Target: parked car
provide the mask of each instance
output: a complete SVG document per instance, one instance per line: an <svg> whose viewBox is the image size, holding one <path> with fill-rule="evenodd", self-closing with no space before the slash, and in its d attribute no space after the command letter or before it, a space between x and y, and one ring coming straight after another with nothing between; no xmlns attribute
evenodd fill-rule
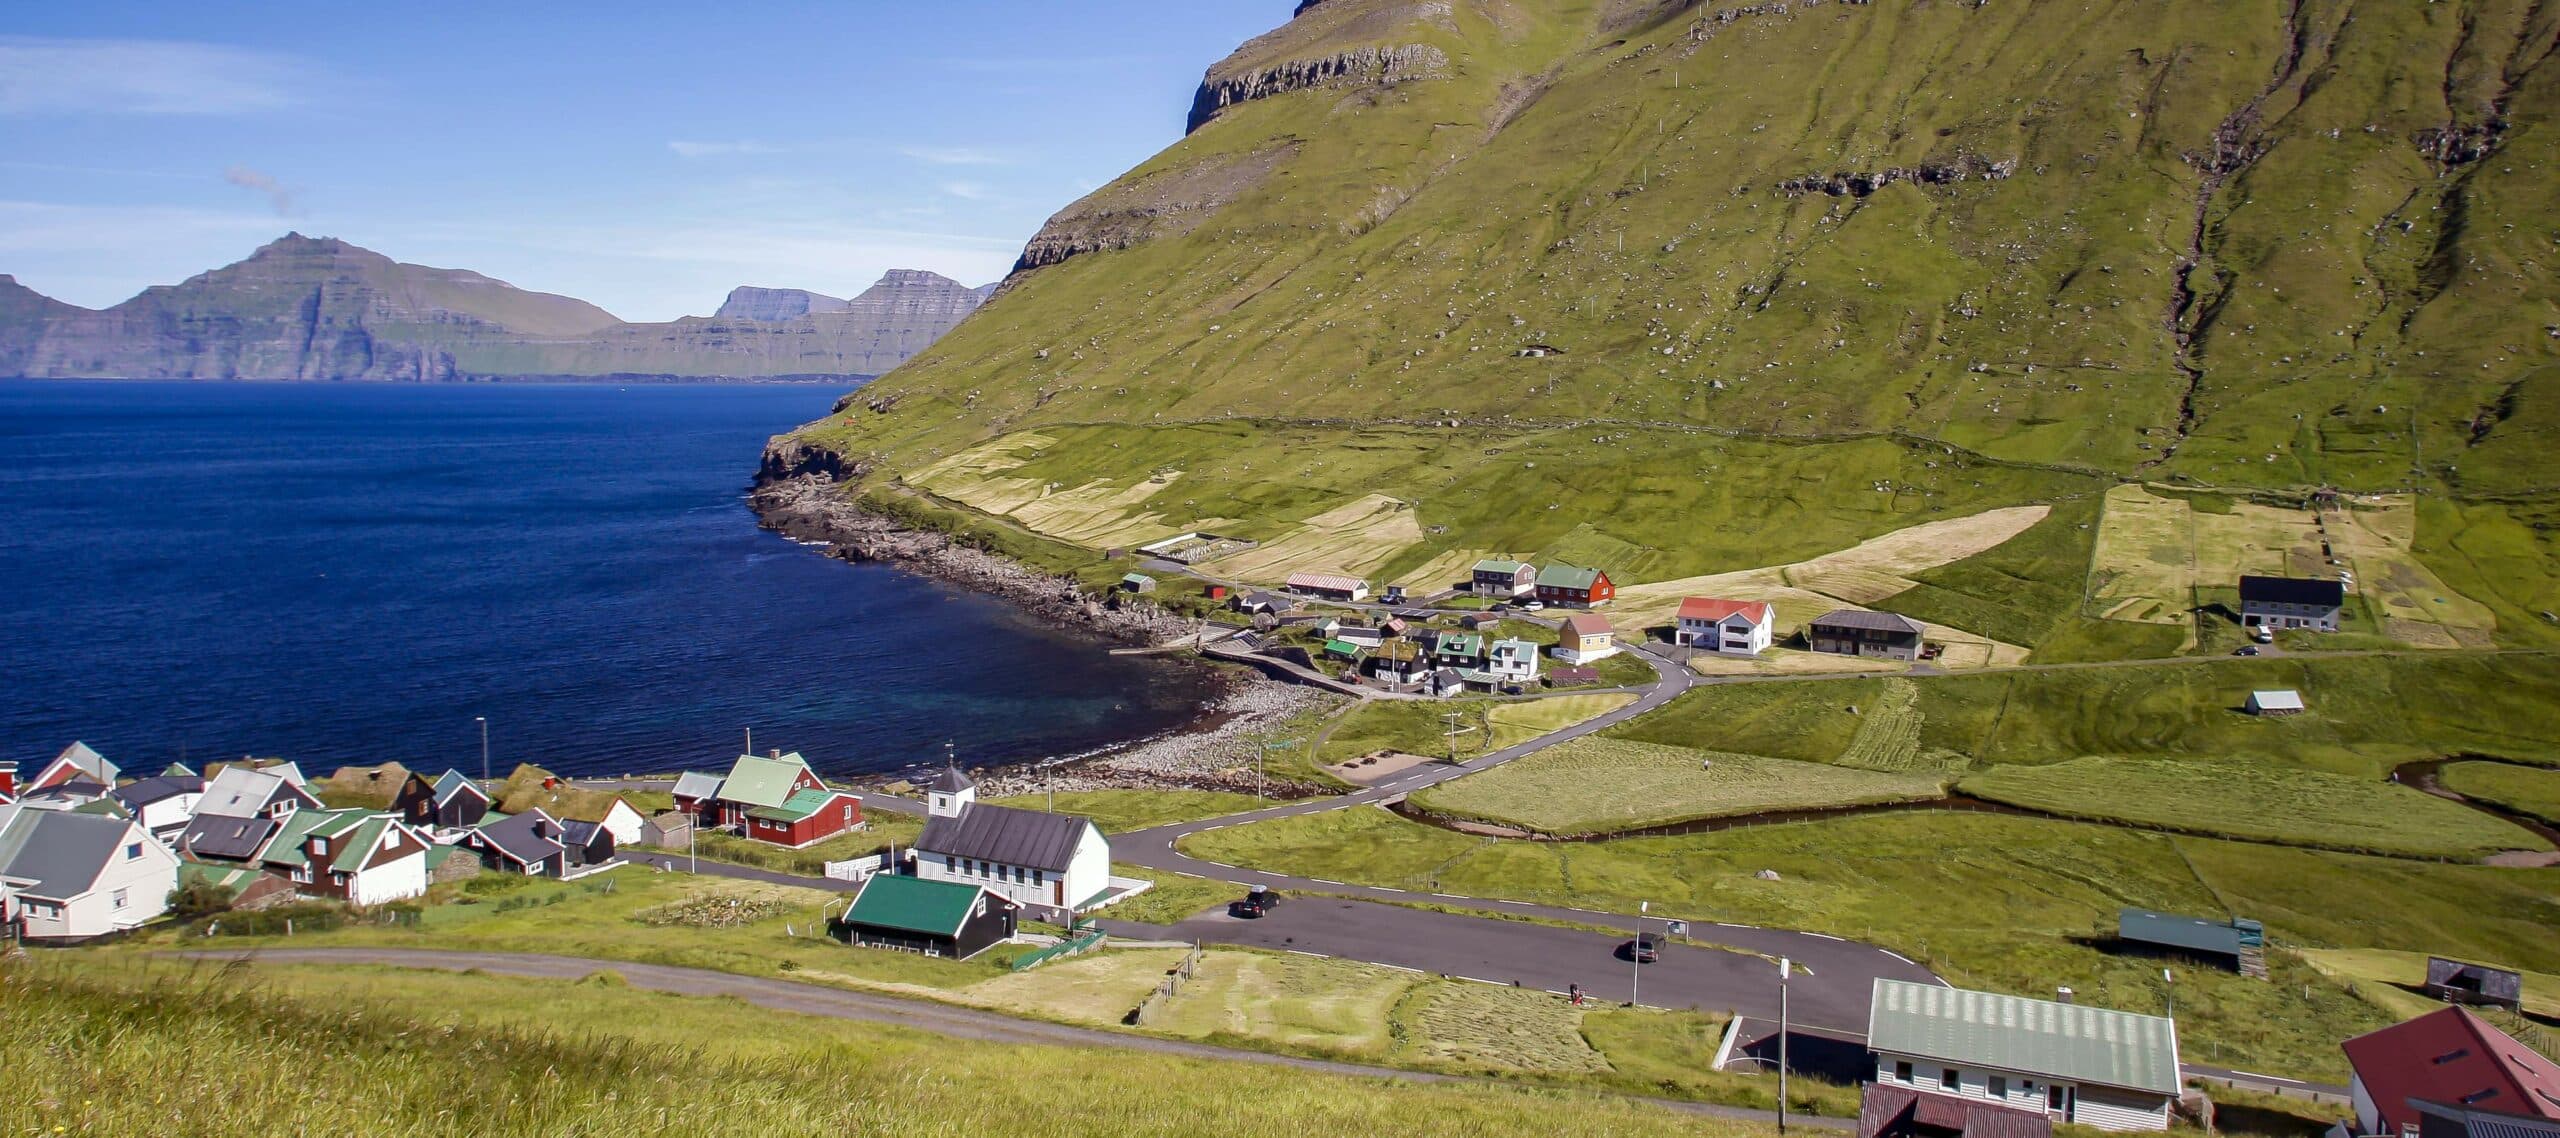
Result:
<svg viewBox="0 0 2560 1138"><path fill-rule="evenodd" d="M1546 607L1542 601L1530 600L1519 607L1529 611L1541 611Z"/></svg>
<svg viewBox="0 0 2560 1138"><path fill-rule="evenodd" d="M1660 939L1652 934L1644 934L1619 946L1616 954L1622 959L1628 959L1640 964L1654 963L1658 961L1661 944Z"/></svg>
<svg viewBox="0 0 2560 1138"><path fill-rule="evenodd" d="M1257 889L1245 896L1231 903L1228 909L1230 917L1248 919L1260 919L1281 902L1282 896L1277 890Z"/></svg>
<svg viewBox="0 0 2560 1138"><path fill-rule="evenodd" d="M2261 651L2257 645L2244 645L2235 650L2234 655L2248 657L2260 656Z"/></svg>
<svg viewBox="0 0 2560 1138"><path fill-rule="evenodd" d="M2274 632L2272 628L2266 625L2258 625L2253 632L2253 639L2260 644L2271 644L2274 639Z"/></svg>

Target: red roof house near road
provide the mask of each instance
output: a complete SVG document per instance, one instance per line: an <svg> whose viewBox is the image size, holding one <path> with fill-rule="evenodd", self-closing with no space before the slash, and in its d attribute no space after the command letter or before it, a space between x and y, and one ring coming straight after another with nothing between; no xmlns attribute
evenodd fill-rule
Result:
<svg viewBox="0 0 2560 1138"><path fill-rule="evenodd" d="M2465 1008L2451 1007L2346 1041L2342 1046L2354 1070L2352 1090L2360 1135L2416 1133L2421 1113L2409 1105L2410 1099L2560 1121L2560 1069Z"/></svg>

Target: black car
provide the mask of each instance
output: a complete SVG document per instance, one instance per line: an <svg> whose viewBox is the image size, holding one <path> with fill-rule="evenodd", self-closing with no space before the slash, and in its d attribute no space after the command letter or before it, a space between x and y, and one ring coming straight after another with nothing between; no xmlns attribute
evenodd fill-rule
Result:
<svg viewBox="0 0 2560 1138"><path fill-rule="evenodd" d="M1652 934L1644 934L1619 946L1616 954L1622 959L1628 959L1640 964L1658 962L1661 940Z"/></svg>
<svg viewBox="0 0 2560 1138"><path fill-rule="evenodd" d="M1232 902L1227 909L1231 917L1247 919L1257 919L1264 916L1281 901L1282 895L1275 890L1257 889L1245 897Z"/></svg>
<svg viewBox="0 0 2560 1138"><path fill-rule="evenodd" d="M2261 655L2259 647L2255 645L2244 645L2234 651L2236 656L2252 657Z"/></svg>

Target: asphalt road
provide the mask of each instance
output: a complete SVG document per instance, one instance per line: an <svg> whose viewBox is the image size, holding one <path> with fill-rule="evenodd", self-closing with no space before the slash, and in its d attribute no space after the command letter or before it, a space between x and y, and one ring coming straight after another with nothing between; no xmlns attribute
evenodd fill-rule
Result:
<svg viewBox="0 0 2560 1138"><path fill-rule="evenodd" d="M774 1010L911 1027L960 1038L1001 1043L1115 1048L1193 1058L1246 1062L1336 1075L1424 1083L1501 1083L1497 1081L1320 1060L1136 1034L1028 1020L927 1001L693 968L534 954L382 948L269 948L242 952L201 951L172 954L191 958L263 961L290 964L381 966L487 973L552 980L577 980L605 968L620 974L632 987L689 996L727 997ZM1646 1097L1611 1095L1691 1114L1756 1121L1774 1120L1771 1112ZM1854 1130L1852 1121L1794 1116L1790 1120L1825 1130Z"/></svg>

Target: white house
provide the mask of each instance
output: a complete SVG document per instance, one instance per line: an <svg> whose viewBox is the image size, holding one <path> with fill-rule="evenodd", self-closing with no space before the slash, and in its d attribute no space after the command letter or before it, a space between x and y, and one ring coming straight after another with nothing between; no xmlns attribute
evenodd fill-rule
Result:
<svg viewBox="0 0 2560 1138"><path fill-rule="evenodd" d="M109 788L115 786L121 773L119 767L82 742L75 741L19 786L22 792L73 783L94 783Z"/></svg>
<svg viewBox="0 0 2560 1138"><path fill-rule="evenodd" d="M617 847L641 844L642 832L646 819L620 795L607 799L601 807L590 801L561 809L559 820L565 823L573 821L593 823L610 835Z"/></svg>
<svg viewBox="0 0 2560 1138"><path fill-rule="evenodd" d="M131 816L155 836L166 838L183 830L194 816L196 804L205 787L203 778L190 774L166 774L130 783L111 792L109 796Z"/></svg>
<svg viewBox="0 0 2560 1138"><path fill-rule="evenodd" d="M1534 589L1537 572L1535 565L1504 559L1488 559L1477 562L1471 571L1470 592L1479 597L1509 600L1530 592Z"/></svg>
<svg viewBox="0 0 2560 1138"><path fill-rule="evenodd" d="M179 876L179 859L137 823L126 819L80 813L0 807L0 923L32 943L72 943L135 927L164 914Z"/></svg>
<svg viewBox="0 0 2560 1138"><path fill-rule="evenodd" d="M1674 635L1676 644L1720 653L1755 656L1772 645L1776 609L1768 602L1691 597L1684 598L1678 611Z"/></svg>
<svg viewBox="0 0 2560 1138"><path fill-rule="evenodd" d="M1527 683L1537 680L1539 672L1539 659L1538 646L1530 641L1515 639L1497 639L1490 645L1484 671L1498 684Z"/></svg>
<svg viewBox="0 0 2560 1138"><path fill-rule="evenodd" d="M234 818L278 817L296 810L320 808L318 800L281 772L255 769L241 763L222 767L206 784L194 807L194 814L208 814Z"/></svg>
<svg viewBox="0 0 2560 1138"><path fill-rule="evenodd" d="M391 814L359 809L340 810L297 810L286 815L256 857L260 866L289 878L299 894L345 901L362 907L424 895L426 891L429 840Z"/></svg>
<svg viewBox="0 0 2560 1138"><path fill-rule="evenodd" d="M1108 842L1089 818L976 803L975 785L955 767L947 768L929 788L927 824L914 845L916 877L979 886L1017 903L1076 912L1099 904L1110 890Z"/></svg>
<svg viewBox="0 0 2560 1138"><path fill-rule="evenodd" d="M2042 1111L2056 1120L2116 1131L2165 1130L2182 1087L2174 1021L2164 1017L1880 978L1874 981L1867 1043L1876 1056L1876 1083L1960 1100Z"/></svg>

